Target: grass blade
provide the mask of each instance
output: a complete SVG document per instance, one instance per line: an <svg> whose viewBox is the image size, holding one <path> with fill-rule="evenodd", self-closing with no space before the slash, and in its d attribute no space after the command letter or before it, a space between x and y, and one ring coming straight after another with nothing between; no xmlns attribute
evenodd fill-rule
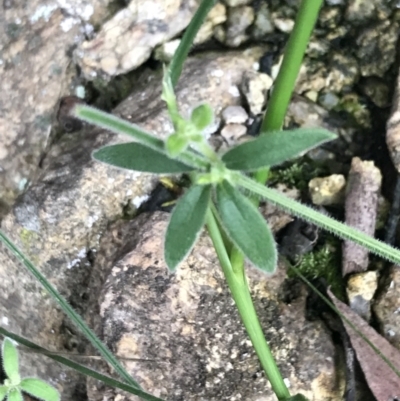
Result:
<svg viewBox="0 0 400 401"><path fill-rule="evenodd" d="M129 393L136 395L148 401L164 401L164 400L145 392L139 388L127 384L102 374L85 366L58 355L55 355L43 348L31 342L26 339L8 331L1 327L0 328L0 334L8 337L29 348L45 355L51 359L56 361L68 367L73 369L82 374L100 381L111 387L118 388Z"/></svg>
<svg viewBox="0 0 400 401"><path fill-rule="evenodd" d="M0 240L24 265L28 270L58 304L64 312L89 341L99 352L104 358L125 381L136 388L140 388L139 384L131 377L111 352L100 340L96 335L87 325L81 317L69 304L65 299L49 282L32 263L14 244L0 229Z"/></svg>
<svg viewBox="0 0 400 401"><path fill-rule="evenodd" d="M215 3L215 0L203 0L194 15L185 32L179 45L169 66L169 71L171 79L172 85L175 86L181 74L183 67L185 61L192 45L196 35L208 13Z"/></svg>

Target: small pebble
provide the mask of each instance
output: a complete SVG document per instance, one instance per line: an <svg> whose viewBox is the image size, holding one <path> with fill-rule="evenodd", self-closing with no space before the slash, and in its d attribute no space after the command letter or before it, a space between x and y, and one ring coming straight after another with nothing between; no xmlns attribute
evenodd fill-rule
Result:
<svg viewBox="0 0 400 401"><path fill-rule="evenodd" d="M180 39L177 39L170 41L163 44L155 49L154 54L154 58L157 60L164 62L170 62L174 56L175 52L178 47L180 43Z"/></svg>
<svg viewBox="0 0 400 401"><path fill-rule="evenodd" d="M310 180L309 185L309 191L313 204L325 206L337 204L342 204L344 201L346 181L344 176L340 174L333 174L333 175L326 177L319 178L319 177Z"/></svg>
<svg viewBox="0 0 400 401"><path fill-rule="evenodd" d="M246 98L251 112L255 115L260 114L263 110L266 102L268 90L272 87L273 82L270 76L266 74L249 70L244 73L241 85L241 90L243 94Z"/></svg>
<svg viewBox="0 0 400 401"><path fill-rule="evenodd" d="M229 146L236 144L239 138L245 135L247 131L247 129L244 125L238 124L228 124L224 126L224 127L221 131L221 135L227 142Z"/></svg>
<svg viewBox="0 0 400 401"><path fill-rule="evenodd" d="M225 124L244 124L248 119L248 115L244 108L240 106L227 106L222 112L222 118Z"/></svg>
<svg viewBox="0 0 400 401"><path fill-rule="evenodd" d="M339 103L339 99L335 94L331 92L327 92L320 95L318 99L318 103L327 110L330 110L334 108Z"/></svg>

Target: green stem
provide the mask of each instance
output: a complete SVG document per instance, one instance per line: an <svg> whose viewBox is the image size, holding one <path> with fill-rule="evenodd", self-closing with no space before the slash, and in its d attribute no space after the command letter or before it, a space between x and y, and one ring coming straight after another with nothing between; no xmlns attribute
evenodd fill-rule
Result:
<svg viewBox="0 0 400 401"><path fill-rule="evenodd" d="M323 0L303 0L297 14L294 27L291 33L285 49L283 60L277 77L274 83L273 89L261 127L261 134L265 134L269 131L280 130L283 124L285 115L292 95L305 52L319 13ZM265 183L268 175L268 171L264 169L257 172L255 175L257 182Z"/></svg>
<svg viewBox="0 0 400 401"><path fill-rule="evenodd" d="M202 24L208 13L215 3L215 0L203 0L198 8L186 30L171 62L169 68L172 85L175 86L181 74L184 62L185 61L196 36Z"/></svg>
<svg viewBox="0 0 400 401"><path fill-rule="evenodd" d="M291 396L285 384L268 345L266 341L260 324L252 301L244 270L243 263L241 269L233 270L228 254L215 217L209 208L207 215L206 224L218 256L223 272L240 315L251 341L274 392L279 400L285 400Z"/></svg>
<svg viewBox="0 0 400 401"><path fill-rule="evenodd" d="M28 270L50 295L59 305L63 311L81 331L84 335L99 352L104 358L127 383L132 386L140 390L140 385L135 381L123 367L111 352L100 340L93 331L89 328L81 317L74 310L65 299L36 268L32 263L14 244L1 230L0 232L0 240L24 265Z"/></svg>
<svg viewBox="0 0 400 401"><path fill-rule="evenodd" d="M284 119L292 94L305 52L323 0L303 0L296 18L294 27L287 44L282 64L271 95L266 113L264 117L261 129L261 134L266 133L268 131L281 129ZM244 264L244 257L238 250L233 247L231 254L231 260L232 270L236 273L240 272L243 268ZM262 169L255 174L256 182L265 183L270 169ZM263 352L270 352L264 337L262 337L265 344L253 342L254 347L259 355ZM259 324L257 316L254 311L254 315L251 318L253 324ZM250 336L250 329L246 326L247 330Z"/></svg>

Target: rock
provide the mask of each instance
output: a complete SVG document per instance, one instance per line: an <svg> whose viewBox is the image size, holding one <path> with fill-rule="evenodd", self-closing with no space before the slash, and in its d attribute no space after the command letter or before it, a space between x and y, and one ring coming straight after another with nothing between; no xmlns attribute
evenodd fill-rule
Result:
<svg viewBox="0 0 400 401"><path fill-rule="evenodd" d="M200 28L196 36L194 41L194 45L198 45L203 43L209 40L213 36L214 30L217 26L225 22L227 18L227 11L225 5L221 4L222 3L217 3L210 11L207 16L203 24Z"/></svg>
<svg viewBox="0 0 400 401"><path fill-rule="evenodd" d="M244 108L240 106L228 106L222 111L221 116L225 124L244 124L248 119L248 115Z"/></svg>
<svg viewBox="0 0 400 401"><path fill-rule="evenodd" d="M288 19L283 19L278 18L274 19L274 24L276 28L282 32L286 33L290 33L293 29L294 25L294 20Z"/></svg>
<svg viewBox="0 0 400 401"><path fill-rule="evenodd" d="M115 225L111 228L110 235L104 238L96 266L98 276L107 277L103 287L98 287L99 282L92 282L90 292L98 303L101 319L94 323L98 331L103 333L103 339L119 357L151 359L151 363L128 361L123 362L129 372L150 392L171 400L230 400L244 398L248 400L273 399L273 395L237 314L208 237L204 234L187 260L180 265L175 274L169 274L163 260L162 241L168 218L168 214L156 213L151 215L142 215L134 221ZM304 320L306 291L301 285L296 295L292 293L289 305L282 301L281 294L286 285L284 269L280 266L276 274L268 277L248 267L249 283L262 326L285 379L293 394L300 392L311 399L322 401L341 398L341 391L335 373L335 348L325 327L321 322ZM103 400L104 392L97 382L89 380L89 401ZM108 400L136 400L136 398L116 390L108 390ZM88 316L95 316L90 310Z"/></svg>
<svg viewBox="0 0 400 401"><path fill-rule="evenodd" d="M294 95L288 109L285 125L288 126L296 125L305 128L309 127L311 128L322 127L338 134L338 139L334 140L311 152L312 155L320 154L322 150L327 157L326 160L330 159L333 161L328 163L332 173L340 173L346 171L341 164L344 163L349 163L354 154L359 153L365 144L365 140L357 140L357 132L352 122L342 116L334 112L330 112L313 102L301 96ZM332 160L331 154L335 154L335 160ZM326 152L329 152L329 156Z"/></svg>
<svg viewBox="0 0 400 401"><path fill-rule="evenodd" d="M344 54L343 52L335 52L331 51L329 54L329 60L327 64L323 62L309 58L306 58L300 70L299 76L296 83L296 93L303 93L310 90L318 92L324 89L337 93L341 92L343 89L348 88L355 84L359 76L359 72L357 60L348 54Z"/></svg>
<svg viewBox="0 0 400 401"><path fill-rule="evenodd" d="M251 0L223 0L223 1L227 6L232 7L244 6L249 4L253 1Z"/></svg>
<svg viewBox="0 0 400 401"><path fill-rule="evenodd" d="M312 101L312 102L316 102L318 97L318 93L315 91L311 90L309 91L304 93L304 97Z"/></svg>
<svg viewBox="0 0 400 401"><path fill-rule="evenodd" d="M400 349L400 299L399 295L400 283L400 266L391 266L391 267L387 276L385 288L381 290L373 305L373 309L383 336L393 345L398 349Z"/></svg>
<svg viewBox="0 0 400 401"><path fill-rule="evenodd" d="M221 135L226 141L229 147L235 144L236 144L240 137L244 136L245 135L247 131L247 127L241 124L226 124L221 131Z"/></svg>
<svg viewBox="0 0 400 401"><path fill-rule="evenodd" d="M330 110L337 106L338 102L339 104L339 99L335 94L331 92L327 92L320 95L318 99L318 103L327 110Z"/></svg>
<svg viewBox="0 0 400 401"><path fill-rule="evenodd" d="M371 303L378 286L378 273L375 271L367 271L369 272L358 273L351 276L347 283L346 291L351 309L367 321L369 321L371 317Z"/></svg>
<svg viewBox="0 0 400 401"><path fill-rule="evenodd" d="M25 254L81 314L86 310L86 298L88 294L88 282L96 279L96 273L92 273L93 262L99 249L99 242L109 223L122 218L127 207L136 210L147 197L156 182L156 176L116 169L91 160L91 152L103 145L125 140L101 129L86 127L82 131L63 136L53 147L43 162L43 172L18 201L3 221L1 227ZM7 322L5 328L54 351L81 352L84 342L71 323L52 302L33 278L1 248L0 254L0 317ZM202 54L200 58L188 59L176 91L183 114L188 115L193 105L208 101L218 115L225 106L239 104L240 99L232 88L237 88L245 71L256 61L253 52L226 53L222 56L211 54ZM149 70L142 74L134 92L119 106L114 110L115 114L134 122L161 138L172 132L172 126L160 97L161 91L160 73ZM30 354L22 361L23 371L50 381L60 388L64 400L71 401L76 399L76 388L82 385L71 370L66 370L48 359L43 360Z"/></svg>
<svg viewBox="0 0 400 401"><path fill-rule="evenodd" d="M344 176L340 174L334 174L327 177L319 178L321 177L313 178L309 183L309 191L313 204L318 205L325 206L337 204L342 204L344 200L345 190L346 181Z"/></svg>
<svg viewBox="0 0 400 401"><path fill-rule="evenodd" d="M208 142L211 147L217 152L223 152L227 150L228 149L228 145L227 143L221 135L212 135L208 138Z"/></svg>
<svg viewBox="0 0 400 401"><path fill-rule="evenodd" d="M257 40L264 38L268 34L272 33L274 31L274 27L272 17L267 3L263 2L260 6L255 15L255 20L252 29L251 33L253 38Z"/></svg>
<svg viewBox="0 0 400 401"><path fill-rule="evenodd" d="M76 72L72 72L67 68L70 63L68 52L87 32L92 23L100 23L107 15L108 0L82 0L71 2L60 1L47 3L40 0L33 0L28 2L8 1L2 2L0 16L0 73L2 84L0 95L0 219L4 215L16 198L29 184L36 174L42 157L52 139L51 129L54 118L54 109L60 96L66 90Z"/></svg>
<svg viewBox="0 0 400 401"><path fill-rule="evenodd" d="M388 19L393 10L393 6L390 1L384 0L373 0L366 2L361 1L357 0L350 0L347 4L345 16L347 20L353 24L365 24L374 19L384 20Z"/></svg>
<svg viewBox="0 0 400 401"><path fill-rule="evenodd" d="M393 22L389 20L384 20L378 23L370 24L367 28L363 29L356 40L355 54L358 59L359 68L362 76L373 76L384 77L392 64L394 63L396 55L396 45L398 37L399 21Z"/></svg>
<svg viewBox="0 0 400 401"><path fill-rule="evenodd" d="M247 30L253 22L255 17L253 8L249 6L242 6L229 9L226 24L226 33L225 38L223 43L230 47L237 47L249 39L249 34L248 36Z"/></svg>
<svg viewBox="0 0 400 401"><path fill-rule="evenodd" d="M157 60L167 63L169 63L172 59L179 45L181 40L180 39L176 39L171 41L170 41L163 44L156 48L154 52L154 58Z"/></svg>
<svg viewBox="0 0 400 401"><path fill-rule="evenodd" d="M365 95L377 106L381 108L388 107L390 105L389 94L389 87L387 83L382 79L375 77L368 77L361 83L360 88Z"/></svg>
<svg viewBox="0 0 400 401"><path fill-rule="evenodd" d="M102 26L94 39L83 42L74 53L76 61L80 67L86 79L92 80L99 76L107 80L114 76L127 73L138 67L150 57L151 53L156 46L168 41L185 29L199 4L199 0L191 0L187 1L177 0L166 2L162 0L148 0L144 2L140 0L132 0L127 7L121 10Z"/></svg>
<svg viewBox="0 0 400 401"><path fill-rule="evenodd" d="M267 74L261 73L256 72L251 70L245 72L241 86L241 91L245 97L249 106L250 110L254 115L259 114L263 111L266 102L268 90L272 87L273 81Z"/></svg>

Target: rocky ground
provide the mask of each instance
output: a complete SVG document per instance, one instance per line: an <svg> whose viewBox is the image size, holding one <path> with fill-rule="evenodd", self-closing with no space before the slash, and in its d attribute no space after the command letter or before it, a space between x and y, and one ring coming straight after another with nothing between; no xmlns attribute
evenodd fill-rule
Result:
<svg viewBox="0 0 400 401"><path fill-rule="evenodd" d="M86 101L133 122L163 138L173 130L160 97L161 91L162 62L168 61L197 6L198 0L157 0L114 2L103 0L33 0L29 3L4 0L0 17L0 72L2 87L0 94L0 206L1 226L95 330L147 391L171 400L271 400L275 399L235 310L209 240L205 233L187 261L171 277L162 261L162 239L169 213L148 207L154 189L159 190L156 176L117 170L91 160L91 152L102 145L122 140L106 131L88 126L71 126L59 108L60 97L85 91ZM397 166L397 47L400 12L394 1L327 0L323 7L300 74L286 120L285 127L322 126L338 133L339 139L272 173L271 183L289 195L327 210L341 219L359 207L358 198L368 199L368 222L375 222L375 210L378 203L378 229L382 230L386 207L392 200L397 172L391 161ZM210 141L220 151L255 134L279 65L285 43L293 25L299 1L225 0L217 3L200 31L176 91L183 114L202 102L210 102L218 118L208 133ZM286 274L283 256L275 276L265 277L249 267L250 284L263 328L290 390L319 401L342 400L346 384L344 352L331 325L318 314L306 286ZM261 208L280 242L281 254L293 261L296 257L312 279L323 269L331 285L337 285L342 271L352 274L346 289L352 307L373 323L385 338L400 350L400 272L397 266L388 266L365 255L340 261L340 244L311 227L297 221L267 204ZM0 325L51 350L90 354L87 343L27 272L3 248L0 253ZM44 378L60 389L64 400L135 399L121 392L108 390L43 357L28 353L22 355L22 373Z"/></svg>

